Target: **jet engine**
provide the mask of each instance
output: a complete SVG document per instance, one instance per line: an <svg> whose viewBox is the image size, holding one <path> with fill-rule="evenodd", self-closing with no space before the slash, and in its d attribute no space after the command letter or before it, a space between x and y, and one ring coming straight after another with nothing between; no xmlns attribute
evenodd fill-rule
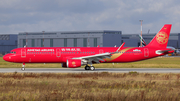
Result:
<svg viewBox="0 0 180 101"><path fill-rule="evenodd" d="M75 68L83 66L82 65L82 64L80 59L68 59L66 63L68 68Z"/></svg>
<svg viewBox="0 0 180 101"><path fill-rule="evenodd" d="M75 68L83 66L81 65L85 65L85 63L80 59L68 59L66 63L66 66L69 68Z"/></svg>

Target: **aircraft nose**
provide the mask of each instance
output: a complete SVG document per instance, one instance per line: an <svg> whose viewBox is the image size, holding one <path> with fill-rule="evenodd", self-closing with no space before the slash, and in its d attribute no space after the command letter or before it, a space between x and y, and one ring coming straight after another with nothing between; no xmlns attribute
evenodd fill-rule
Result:
<svg viewBox="0 0 180 101"><path fill-rule="evenodd" d="M11 59L10 55L7 54L3 56L3 59L6 61L10 61Z"/></svg>

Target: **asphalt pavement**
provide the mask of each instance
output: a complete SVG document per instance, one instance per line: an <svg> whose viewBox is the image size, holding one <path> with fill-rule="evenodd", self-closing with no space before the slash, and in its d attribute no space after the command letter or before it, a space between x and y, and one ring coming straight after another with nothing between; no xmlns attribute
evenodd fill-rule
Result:
<svg viewBox="0 0 180 101"><path fill-rule="evenodd" d="M93 71L89 70L84 70L84 68L25 68L25 71L22 71L21 68L0 68L0 71L1 73L14 72L27 73L25 72L36 73L79 73L83 72L87 73L98 72L109 72L122 73L126 73L134 71L134 72L143 73L180 73L180 69L178 68L97 68Z"/></svg>

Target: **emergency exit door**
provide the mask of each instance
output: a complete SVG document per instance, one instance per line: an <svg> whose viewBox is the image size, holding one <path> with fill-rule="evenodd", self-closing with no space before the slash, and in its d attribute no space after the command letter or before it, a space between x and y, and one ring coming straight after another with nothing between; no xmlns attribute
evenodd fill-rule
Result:
<svg viewBox="0 0 180 101"><path fill-rule="evenodd" d="M144 48L144 57L149 57L149 52L148 48Z"/></svg>
<svg viewBox="0 0 180 101"><path fill-rule="evenodd" d="M56 57L61 57L61 51L58 47L58 49L56 49Z"/></svg>

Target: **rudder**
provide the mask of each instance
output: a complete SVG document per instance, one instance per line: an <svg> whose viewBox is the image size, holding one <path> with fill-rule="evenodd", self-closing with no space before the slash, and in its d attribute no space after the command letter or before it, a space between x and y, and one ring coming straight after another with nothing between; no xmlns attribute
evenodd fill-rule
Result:
<svg viewBox="0 0 180 101"><path fill-rule="evenodd" d="M166 48L168 43L170 33L171 27L173 25L169 24L165 24L162 28L151 41L146 47L155 47L162 48Z"/></svg>

